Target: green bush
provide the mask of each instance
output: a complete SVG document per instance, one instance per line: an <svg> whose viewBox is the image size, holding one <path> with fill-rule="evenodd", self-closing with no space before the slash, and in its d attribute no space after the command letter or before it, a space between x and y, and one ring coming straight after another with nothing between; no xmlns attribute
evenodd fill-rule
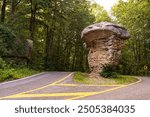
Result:
<svg viewBox="0 0 150 117"><path fill-rule="evenodd" d="M0 55L3 56L13 56L11 55L16 56L21 56L22 54L22 57L25 53L25 46L24 41L18 38L13 32L10 28L11 27L8 27L5 25L0 24Z"/></svg>
<svg viewBox="0 0 150 117"><path fill-rule="evenodd" d="M0 57L0 69L4 69L6 66L6 64L4 60Z"/></svg>
<svg viewBox="0 0 150 117"><path fill-rule="evenodd" d="M33 74L40 72L32 69L30 69L26 66L18 66L20 67L15 66L13 67L7 63L0 57L0 82L13 80L24 77L29 76Z"/></svg>
<svg viewBox="0 0 150 117"><path fill-rule="evenodd" d="M102 71L101 73L100 71L100 75L103 77L108 78L118 78L118 75L116 71L116 66L112 65L105 65Z"/></svg>
<svg viewBox="0 0 150 117"><path fill-rule="evenodd" d="M14 75L14 69L9 69L1 71L0 75L1 74L0 82L1 81L2 82L3 81L7 81L17 79Z"/></svg>
<svg viewBox="0 0 150 117"><path fill-rule="evenodd" d="M40 71L38 71L31 69L30 69L26 67L20 67L16 68L18 67L14 68L8 67L4 69L0 69L0 82L13 80L21 78L35 74L39 72Z"/></svg>

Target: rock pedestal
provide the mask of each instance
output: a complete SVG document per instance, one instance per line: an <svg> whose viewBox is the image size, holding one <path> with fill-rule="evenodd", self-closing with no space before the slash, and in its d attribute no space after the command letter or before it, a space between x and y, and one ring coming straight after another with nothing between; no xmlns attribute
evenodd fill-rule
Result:
<svg viewBox="0 0 150 117"><path fill-rule="evenodd" d="M95 74L95 76L99 76L99 73L104 69L102 68L106 65L112 64L110 65L117 65L119 61L120 53L121 55L121 50L124 44L124 41L130 37L130 35L128 31L123 27L112 23L106 22L102 22L100 23L94 24L87 27L82 31L82 37L81 35L82 40L86 43L88 50L89 48L88 61L89 65L91 73L91 74Z"/></svg>

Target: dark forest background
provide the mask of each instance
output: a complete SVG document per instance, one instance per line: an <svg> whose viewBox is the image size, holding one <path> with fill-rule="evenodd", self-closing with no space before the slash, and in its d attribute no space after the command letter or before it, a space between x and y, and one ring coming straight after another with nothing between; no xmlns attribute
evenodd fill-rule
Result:
<svg viewBox="0 0 150 117"><path fill-rule="evenodd" d="M122 25L126 27L129 31L131 35L130 40L126 41L125 47L123 48L119 66L118 67L118 72L121 74L140 75L144 75L148 74L150 67L150 0L129 0L126 2L119 0L117 4L114 5L109 15L105 9L101 6L95 3L91 3L87 0L0 0L0 64L1 73L6 67L10 69L17 67L23 68L22 66L32 69L39 70L64 71L78 71L87 72L89 71L87 59L87 55L88 51L81 40L81 31L87 26L91 24L103 21L107 21L117 23ZM149 68L144 70L144 66L146 66Z"/></svg>

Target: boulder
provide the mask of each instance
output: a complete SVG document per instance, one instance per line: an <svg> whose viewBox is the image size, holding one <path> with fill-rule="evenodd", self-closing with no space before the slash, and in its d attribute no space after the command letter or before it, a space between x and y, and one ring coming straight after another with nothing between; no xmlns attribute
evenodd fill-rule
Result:
<svg viewBox="0 0 150 117"><path fill-rule="evenodd" d="M91 74L96 74L94 75L99 76L99 74L103 69L105 65L110 65L108 64L114 65L114 66L118 64L120 55L121 53L121 49L123 48L124 42L125 40L130 38L130 35L126 28L123 28L125 27L113 23L107 22L100 22L102 23L97 23L89 26L85 28L82 32L81 37L84 42L85 42L86 46L89 50L88 59L89 66L90 68Z"/></svg>

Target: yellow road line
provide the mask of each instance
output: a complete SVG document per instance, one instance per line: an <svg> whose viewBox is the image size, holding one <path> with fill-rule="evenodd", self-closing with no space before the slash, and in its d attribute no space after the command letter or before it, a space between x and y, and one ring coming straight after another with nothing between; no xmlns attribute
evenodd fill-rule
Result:
<svg viewBox="0 0 150 117"><path fill-rule="evenodd" d="M74 100L86 97L91 96L93 95L83 95L81 96L77 96L70 98L64 99L67 100ZM97 94L92 94L95 95Z"/></svg>
<svg viewBox="0 0 150 117"><path fill-rule="evenodd" d="M105 90L98 92L83 92L67 93L61 93L45 94L24 94L27 93L39 90L46 88L50 86L62 85L63 86L80 86L80 85L72 84L56 84L61 82L63 81L73 74L74 73L70 73L70 74L63 78L57 81L56 81L51 84L41 87L28 91L13 95L4 97L1 97L0 99L16 98L32 97L46 97L57 96L55 97L60 96L74 96L76 97L65 99L68 100L72 100L82 98L89 96L96 95L96 94L100 94L108 92L119 89L125 87L136 84L142 81L141 79L138 79L140 80L134 83L132 83L128 85L82 85L83 86L117 86L117 87Z"/></svg>
<svg viewBox="0 0 150 117"><path fill-rule="evenodd" d="M59 80L52 83L52 85L58 84L59 83L65 80L73 74L73 72L71 73L67 76Z"/></svg>
<svg viewBox="0 0 150 117"><path fill-rule="evenodd" d="M95 86L96 87L101 87L99 86L103 87L105 86L108 87L113 87L113 86L115 87L118 86L116 87L121 86L127 86L125 85L92 85L86 84L88 85L80 84L57 84L54 86L79 86L83 87L81 86L86 87L86 86L91 87Z"/></svg>
<svg viewBox="0 0 150 117"><path fill-rule="evenodd" d="M122 88L126 87L137 84L143 81L141 80L143 79L136 78L139 80L137 82L133 83L132 83L128 85L121 86L109 89L98 92L97 92L94 94L89 94L88 96L88 94L84 96L80 96L66 99L67 100L73 100L82 98L95 95L104 93L108 92Z"/></svg>
<svg viewBox="0 0 150 117"><path fill-rule="evenodd" d="M20 93L19 94L29 93L32 92L46 88L50 86L54 86L59 80L59 82L64 80L71 76L73 73L70 73L70 74L63 78L61 78L61 79L50 84L46 85L42 87L37 88L32 90Z"/></svg>
<svg viewBox="0 0 150 117"><path fill-rule="evenodd" d="M67 100L73 100L86 97L98 94L102 94L103 93L112 91L123 87L124 86L119 86L121 87L117 87L105 90L98 92L96 92L92 94L87 94L89 95L75 97L66 99Z"/></svg>
<svg viewBox="0 0 150 117"><path fill-rule="evenodd" d="M55 84L55 86L79 86L81 85L73 84Z"/></svg>
<svg viewBox="0 0 150 117"><path fill-rule="evenodd" d="M56 97L69 96L80 96L91 95L99 92L76 92L74 93L59 93L45 94L20 94L9 96L8 95L7 99L18 98L26 98L39 97Z"/></svg>
<svg viewBox="0 0 150 117"><path fill-rule="evenodd" d="M72 75L73 73L74 72L71 73L65 77L60 79L60 80L54 82L50 84L37 88L36 88L32 90L27 91L16 94L14 95L18 95L32 92L46 88L50 86L54 86L55 84L60 82L66 79ZM10 96L6 96L4 97L0 97L0 99L4 99Z"/></svg>

